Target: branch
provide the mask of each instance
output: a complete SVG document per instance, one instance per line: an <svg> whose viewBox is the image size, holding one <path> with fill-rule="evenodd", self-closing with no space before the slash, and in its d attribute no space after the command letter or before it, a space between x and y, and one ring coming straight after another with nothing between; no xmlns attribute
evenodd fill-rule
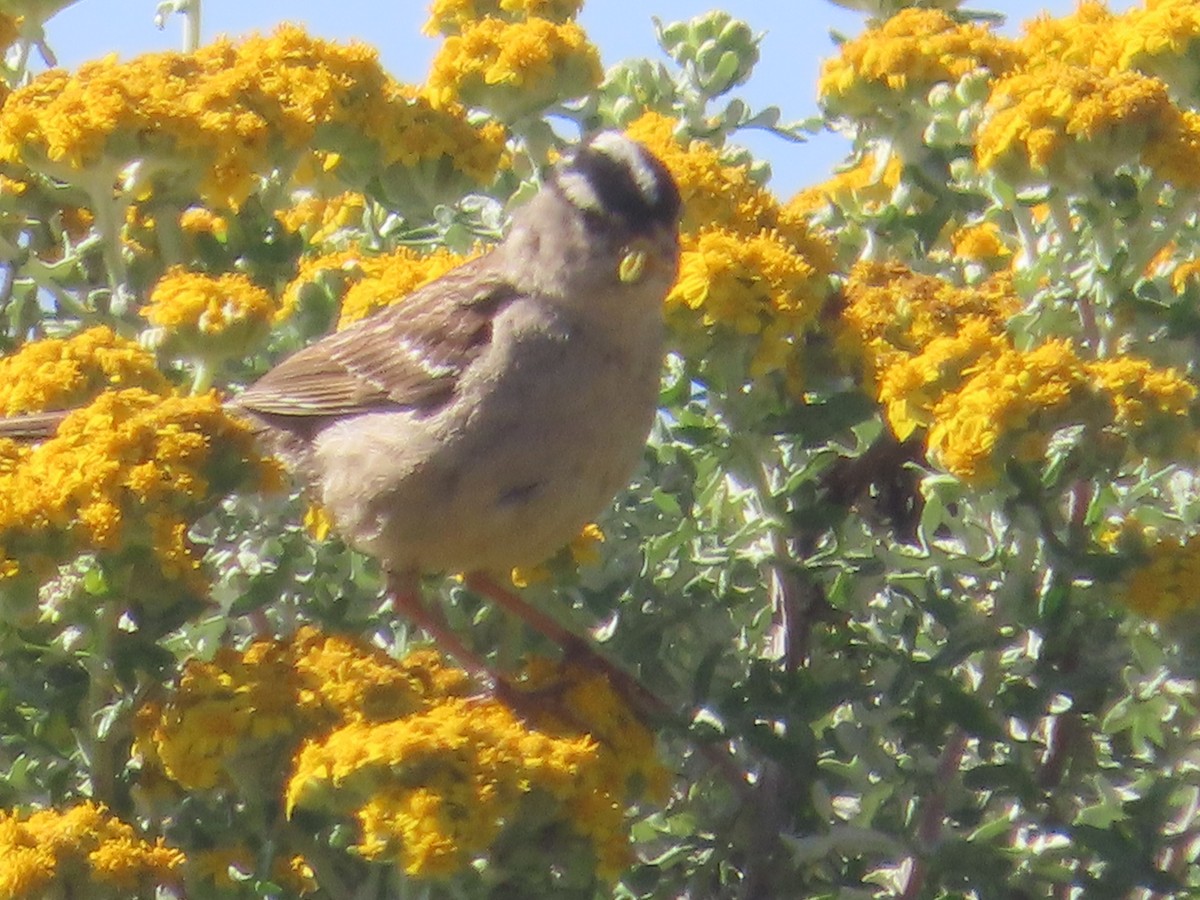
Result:
<svg viewBox="0 0 1200 900"><path fill-rule="evenodd" d="M960 728L955 728L943 749L936 768L934 786L929 794L922 803L922 809L916 836L916 843L921 854L927 852L941 839L949 790L953 778L957 775L967 743L967 734ZM914 900L922 894L927 873L927 867L922 857L914 855L912 859L913 865L907 882L900 896L900 900Z"/></svg>

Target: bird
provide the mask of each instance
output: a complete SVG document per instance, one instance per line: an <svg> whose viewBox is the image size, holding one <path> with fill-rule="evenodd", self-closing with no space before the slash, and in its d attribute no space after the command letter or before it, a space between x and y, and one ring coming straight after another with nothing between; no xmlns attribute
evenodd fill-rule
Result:
<svg viewBox="0 0 1200 900"><path fill-rule="evenodd" d="M680 197L670 173L647 149L618 133L603 131L550 171L540 192L514 215L509 234L490 252L448 273L381 312L317 341L276 365L230 404L262 429L283 461L314 487L316 498L348 541L395 571L506 571L540 562L567 543L630 480L655 415L663 356L663 301L677 274Z"/></svg>
<svg viewBox="0 0 1200 900"><path fill-rule="evenodd" d="M631 479L655 416L664 350L663 302L678 273L681 194L667 167L642 145L617 132L603 131L585 140L547 175L539 192L513 215L510 231L494 248L370 317L315 342L275 366L230 403L260 429L268 445L303 479L347 543L381 561L396 604L460 658L470 653L421 602L417 578L428 573L466 573L472 585L562 644L581 650L573 635L501 587L512 567L538 564L570 541Z"/></svg>
<svg viewBox="0 0 1200 900"><path fill-rule="evenodd" d="M302 482L348 544L380 561L396 603L456 656L469 651L420 600L419 578L434 573L467 573L480 590L576 649L574 636L500 586L513 567L538 564L569 542L628 483L639 461L656 412L664 348L663 302L678 273L681 194L667 167L644 146L617 131L601 131L584 139L547 172L534 198L514 212L508 232L492 249L376 313L294 352L226 403L230 412L247 420L260 439ZM14 419L0 434L20 435L20 419Z"/></svg>

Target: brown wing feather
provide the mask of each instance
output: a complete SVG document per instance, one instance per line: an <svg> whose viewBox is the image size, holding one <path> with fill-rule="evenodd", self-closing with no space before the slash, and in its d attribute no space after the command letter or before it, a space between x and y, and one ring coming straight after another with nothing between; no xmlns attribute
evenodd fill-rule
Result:
<svg viewBox="0 0 1200 900"><path fill-rule="evenodd" d="M467 263L410 295L405 300L304 348L274 367L235 400L237 407L268 419L322 419L384 408L430 409L444 403L453 393L463 371L491 340L491 320L497 307L516 296L515 289L491 270L491 260L486 256Z"/></svg>

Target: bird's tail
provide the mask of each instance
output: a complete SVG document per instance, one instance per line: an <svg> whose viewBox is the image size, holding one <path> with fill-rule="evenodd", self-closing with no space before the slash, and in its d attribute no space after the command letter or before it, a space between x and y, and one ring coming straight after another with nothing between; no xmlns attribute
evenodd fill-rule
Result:
<svg viewBox="0 0 1200 900"><path fill-rule="evenodd" d="M57 410L0 418L0 438L7 438L18 441L37 441L52 437L58 426L69 413L69 410Z"/></svg>

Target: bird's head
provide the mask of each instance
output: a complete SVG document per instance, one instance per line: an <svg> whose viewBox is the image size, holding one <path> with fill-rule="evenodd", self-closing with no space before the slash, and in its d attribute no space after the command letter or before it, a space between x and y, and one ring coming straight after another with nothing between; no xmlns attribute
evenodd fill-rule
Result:
<svg viewBox="0 0 1200 900"><path fill-rule="evenodd" d="M677 273L679 250L680 193L667 167L641 144L615 131L602 131L588 138L549 171L538 195L516 215L509 243L527 261L536 256L542 261L538 269L546 279L547 293L576 294L581 287L602 288L609 282L614 286L643 287L645 295L666 294ZM553 282L559 277L573 282Z"/></svg>

